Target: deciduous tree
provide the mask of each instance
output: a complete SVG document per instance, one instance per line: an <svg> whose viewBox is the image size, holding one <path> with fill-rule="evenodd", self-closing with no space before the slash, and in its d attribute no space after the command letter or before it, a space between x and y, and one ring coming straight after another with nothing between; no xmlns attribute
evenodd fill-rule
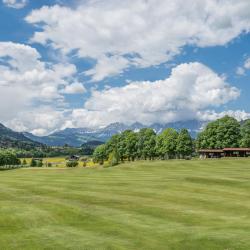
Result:
<svg viewBox="0 0 250 250"><path fill-rule="evenodd" d="M179 134L177 140L177 144L176 149L177 153L181 159L182 158L191 155L193 151L193 142L191 137L187 129L182 129Z"/></svg>

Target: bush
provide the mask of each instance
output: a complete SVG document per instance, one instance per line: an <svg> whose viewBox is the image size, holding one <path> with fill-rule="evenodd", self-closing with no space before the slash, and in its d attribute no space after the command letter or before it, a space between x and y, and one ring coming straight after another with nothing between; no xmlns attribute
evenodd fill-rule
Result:
<svg viewBox="0 0 250 250"><path fill-rule="evenodd" d="M43 161L41 160L40 159L37 163L37 167L43 167Z"/></svg>
<svg viewBox="0 0 250 250"><path fill-rule="evenodd" d="M37 164L36 160L32 158L30 165L30 167L36 167L37 165Z"/></svg>
<svg viewBox="0 0 250 250"><path fill-rule="evenodd" d="M6 150L8 151L2 150L4 151L0 151L0 166L11 165L20 165L21 163L20 159L18 159L15 153L11 151Z"/></svg>
<svg viewBox="0 0 250 250"><path fill-rule="evenodd" d="M77 162L79 161L68 161L66 164L66 166L70 168L77 167L79 163Z"/></svg>

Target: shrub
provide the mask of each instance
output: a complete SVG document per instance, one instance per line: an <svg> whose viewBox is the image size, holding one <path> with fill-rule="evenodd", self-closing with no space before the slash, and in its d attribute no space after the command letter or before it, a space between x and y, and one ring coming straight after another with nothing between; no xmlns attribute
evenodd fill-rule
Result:
<svg viewBox="0 0 250 250"><path fill-rule="evenodd" d="M0 166L9 165L20 165L21 163L20 159L18 159L16 155L13 151L10 151L6 150L8 151L2 150L4 151L0 151Z"/></svg>
<svg viewBox="0 0 250 250"><path fill-rule="evenodd" d="M41 160L40 159L37 163L37 167L43 167L43 161Z"/></svg>
<svg viewBox="0 0 250 250"><path fill-rule="evenodd" d="M36 167L37 165L37 163L33 157L30 164L30 167Z"/></svg>
<svg viewBox="0 0 250 250"><path fill-rule="evenodd" d="M66 166L70 168L77 167L79 163L77 162L79 161L68 161L66 164Z"/></svg>

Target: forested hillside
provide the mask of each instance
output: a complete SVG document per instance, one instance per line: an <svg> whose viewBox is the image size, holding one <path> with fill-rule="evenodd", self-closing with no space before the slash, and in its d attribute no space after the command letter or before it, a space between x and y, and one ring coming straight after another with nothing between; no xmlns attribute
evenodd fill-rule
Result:
<svg viewBox="0 0 250 250"><path fill-rule="evenodd" d="M21 133L16 132L6 127L2 124L0 124L0 148L16 148L24 150L29 150L40 147L43 147L43 144L36 142L35 142L30 139L26 137Z"/></svg>

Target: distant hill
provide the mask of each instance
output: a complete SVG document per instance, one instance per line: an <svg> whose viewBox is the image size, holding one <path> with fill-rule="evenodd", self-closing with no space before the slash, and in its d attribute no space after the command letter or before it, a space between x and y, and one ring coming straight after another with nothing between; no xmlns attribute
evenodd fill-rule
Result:
<svg viewBox="0 0 250 250"><path fill-rule="evenodd" d="M91 141L87 142L81 145L81 150L84 155L92 155L96 147L103 144L103 142L99 141Z"/></svg>
<svg viewBox="0 0 250 250"><path fill-rule="evenodd" d="M93 141L100 143L107 141L112 135L122 132L129 129L138 132L141 128L150 127L155 130L157 134L161 133L163 130L170 127L179 130L183 128L187 128L193 137L196 137L198 131L203 127L205 123L195 120L189 120L191 121L177 122L164 124L160 124L156 123L151 125L152 126L147 126L137 122L131 125L126 125L122 123L113 123L103 128L96 129L86 128L68 128L64 130L56 132L50 135L41 137L28 133L24 133L24 137L25 136L32 140L45 144L49 146L63 146L66 144L72 146L79 147L83 144Z"/></svg>
<svg viewBox="0 0 250 250"><path fill-rule="evenodd" d="M6 127L2 124L0 122L0 148L16 148L28 150L38 147L40 147L44 146L44 145L36 141L32 141L31 139L26 137L23 133L19 133L12 130Z"/></svg>

